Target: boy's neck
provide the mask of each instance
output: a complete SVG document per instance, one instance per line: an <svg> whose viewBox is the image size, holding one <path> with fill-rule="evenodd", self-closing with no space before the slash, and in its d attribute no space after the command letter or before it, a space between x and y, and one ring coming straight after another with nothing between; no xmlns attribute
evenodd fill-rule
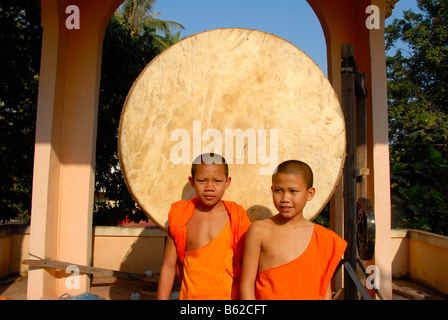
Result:
<svg viewBox="0 0 448 320"><path fill-rule="evenodd" d="M215 209L219 208L224 205L221 199L216 204L211 206L209 205L204 204L199 198L196 204L196 210L200 211L204 213L208 213L210 214L214 212L215 210Z"/></svg>
<svg viewBox="0 0 448 320"><path fill-rule="evenodd" d="M303 213L297 215L291 218L287 218L278 213L275 217L276 219L277 224L287 226L297 226L306 225L312 222L303 217Z"/></svg>

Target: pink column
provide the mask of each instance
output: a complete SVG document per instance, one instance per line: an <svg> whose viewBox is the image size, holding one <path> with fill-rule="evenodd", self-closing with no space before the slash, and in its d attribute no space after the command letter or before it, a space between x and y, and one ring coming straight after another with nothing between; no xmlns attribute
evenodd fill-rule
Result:
<svg viewBox="0 0 448 320"><path fill-rule="evenodd" d="M42 12L43 40L37 117L30 243L30 253L40 257L86 265L90 265L92 254L92 216L94 189L95 152L102 44L105 30L114 11L122 1L98 0L94 1L84 0L73 1L59 0L47 0L41 2ZM35 269L30 266L28 286L28 299L38 299L42 297L55 298L66 292L73 294L78 294L89 290L89 278L84 275L67 280L70 273L48 269ZM80 28L67 28L66 22L72 23L78 19ZM74 4L78 10L67 10L67 7Z"/></svg>

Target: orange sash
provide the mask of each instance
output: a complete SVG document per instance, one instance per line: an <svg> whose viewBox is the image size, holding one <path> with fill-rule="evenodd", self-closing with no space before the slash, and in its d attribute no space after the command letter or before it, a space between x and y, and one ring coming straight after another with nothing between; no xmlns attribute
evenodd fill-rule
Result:
<svg viewBox="0 0 448 320"><path fill-rule="evenodd" d="M233 267L233 243L229 220L219 235L209 243L202 247L197 249L185 252L183 268L184 273L179 299L182 300L229 300L235 297L237 288L234 288Z"/></svg>
<svg viewBox="0 0 448 320"><path fill-rule="evenodd" d="M316 300L325 298L326 291L331 280L334 272L345 251L347 245L346 241L341 238L332 231L325 228L319 225L315 225L312 237L306 250L297 258L287 264L258 272L256 280L255 293L257 300Z"/></svg>
<svg viewBox="0 0 448 320"><path fill-rule="evenodd" d="M184 276L184 262L186 243L186 235L187 231L186 226L193 214L198 198L195 198L188 201L181 200L172 204L168 215L170 236L173 238L176 248L178 258L177 261L177 269L180 282L182 283ZM229 218L234 257L233 256L234 272L234 277L239 278L240 271L244 247L244 242L247 230L250 224L250 221L241 205L236 204L235 202L222 200L229 215ZM203 262L208 266L214 263L210 258Z"/></svg>

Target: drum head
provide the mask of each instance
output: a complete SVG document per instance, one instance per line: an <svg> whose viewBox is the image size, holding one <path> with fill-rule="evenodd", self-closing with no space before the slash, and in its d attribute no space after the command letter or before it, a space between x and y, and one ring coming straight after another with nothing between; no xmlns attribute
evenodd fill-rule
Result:
<svg viewBox="0 0 448 320"><path fill-rule="evenodd" d="M191 36L173 45L158 56L144 69L130 90L122 112L119 131L119 159L126 183L134 199L153 222L165 230L168 226L168 211L172 202L196 196L188 181L192 162L200 153L213 152L222 154L227 160L232 181L223 199L242 204L251 220L264 218L276 213L272 200L271 175L278 164L286 160L295 159L308 163L314 172L315 197L305 207L303 216L312 221L326 205L333 193L342 171L345 153L345 123L338 98L328 80L316 64L303 52L282 38L261 31L242 29L217 29Z"/></svg>

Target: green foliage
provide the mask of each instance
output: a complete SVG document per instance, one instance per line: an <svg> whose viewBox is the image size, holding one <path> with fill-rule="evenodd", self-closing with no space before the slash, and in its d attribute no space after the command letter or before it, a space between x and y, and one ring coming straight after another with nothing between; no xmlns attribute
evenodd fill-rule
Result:
<svg viewBox="0 0 448 320"><path fill-rule="evenodd" d="M2 0L0 4L0 60L1 65L0 82L0 164L3 168L0 172L0 223L12 219L30 220L35 130L42 36L39 1L21 0ZM132 35L132 30L113 17L107 29L103 45L103 55L99 107L95 190L97 195L106 192L111 202L102 202L95 207L94 224L113 225L127 217L131 221L148 220L135 204L128 192L119 167L117 152L117 131L121 110L130 87L143 69L162 50L154 45L155 41L154 36L156 30L151 27L149 23L143 23L142 31L138 36Z"/></svg>
<svg viewBox="0 0 448 320"><path fill-rule="evenodd" d="M399 226L430 231L442 234L447 234L448 228L448 222L447 189L446 182L448 178L448 162L446 156L440 150L440 128L438 122L442 122L445 126L444 130L447 131L447 118L441 120L435 117L429 118L417 117L414 130L410 131L408 139L401 141L401 149L392 149L391 158L391 170L393 213Z"/></svg>
<svg viewBox="0 0 448 320"><path fill-rule="evenodd" d="M96 160L96 177L95 188L98 195L105 193L111 202L104 202L97 204L93 217L93 225L115 225L120 221L127 219L136 222L149 220L133 200L124 182L118 159L117 144L119 120L126 97L133 83L149 62L158 54L172 44L178 41L180 37L180 31L172 36L171 29L184 28L180 24L170 21L156 19L161 13L152 13L156 0L126 0L113 16L107 28L103 46L101 85L100 89ZM164 37L158 35L159 30L165 33Z"/></svg>
<svg viewBox="0 0 448 320"><path fill-rule="evenodd" d="M114 225L127 217L132 221L148 220L147 218L135 204L130 195L124 181L119 165L117 147L118 129L121 111L128 93L133 83L144 68L160 51L153 44L153 38L151 33L144 33L139 37L133 37L130 29L122 25L114 16L108 25L103 45L102 71L100 91L96 157L95 189L97 194L105 192L114 205L106 202L97 205L93 218L95 225Z"/></svg>
<svg viewBox="0 0 448 320"><path fill-rule="evenodd" d="M419 7L425 14L417 14L411 11L404 12L404 18L393 22L386 30L386 46L388 50L404 44L404 48L398 48L393 55L387 57L388 78L390 143L391 155L391 181L393 226L421 229L448 235L448 190L446 181L448 181L448 94L448 37L447 33L448 7L446 1L430 0L418 0Z"/></svg>
<svg viewBox="0 0 448 320"><path fill-rule="evenodd" d="M404 64L403 70L413 85L422 90L427 98L428 107L433 110L448 112L448 25L448 3L444 0L418 0L418 6L425 14L417 14L411 11L405 11L403 19L399 20L395 19L393 23L387 29L387 38L386 45L389 50L400 41L405 44L407 49L404 53L402 49L398 53L401 57L400 61L396 61ZM406 53L406 57L402 56Z"/></svg>
<svg viewBox="0 0 448 320"><path fill-rule="evenodd" d="M20 0L2 0L0 4L0 70L0 176L0 222L18 218L25 220L30 219L34 148L36 108L37 104L39 73L42 33L39 14L40 10L38 1Z"/></svg>
<svg viewBox="0 0 448 320"><path fill-rule="evenodd" d="M158 37L163 38L156 33L161 32L168 38L172 35L172 30L181 29L185 28L179 23L172 21L158 19L162 12L153 12L156 4L157 0L126 0L114 14L114 18L124 26L130 29L132 36L141 36L142 34L150 32L153 37Z"/></svg>
<svg viewBox="0 0 448 320"><path fill-rule="evenodd" d="M330 204L328 203L323 209L320 213L313 221L313 222L322 226L326 228L330 228Z"/></svg>
<svg viewBox="0 0 448 320"><path fill-rule="evenodd" d="M181 40L180 33L180 31L177 32L173 34L167 34L163 37L159 35L155 34L154 37L154 45L162 51L170 46L175 43Z"/></svg>

